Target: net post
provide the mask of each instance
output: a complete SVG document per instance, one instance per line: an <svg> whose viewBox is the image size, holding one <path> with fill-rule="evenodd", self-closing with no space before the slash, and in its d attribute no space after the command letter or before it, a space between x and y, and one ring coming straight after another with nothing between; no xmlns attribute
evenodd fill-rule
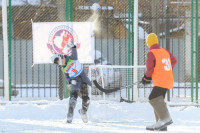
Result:
<svg viewBox="0 0 200 133"><path fill-rule="evenodd" d="M102 82L102 87L104 88L103 73L102 67L101 66L100 70ZM105 93L103 91L103 97L105 101Z"/></svg>
<svg viewBox="0 0 200 133"><path fill-rule="evenodd" d="M133 101L136 101L138 98L138 85L136 85L138 84L134 85L134 94ZM137 71L138 71L136 66L134 69L134 83L138 82L138 76Z"/></svg>
<svg viewBox="0 0 200 133"><path fill-rule="evenodd" d="M89 86L89 92L90 102L92 98L92 88L93 87ZM88 76L90 80L91 81L92 81L91 74L91 66L89 66L89 71Z"/></svg>

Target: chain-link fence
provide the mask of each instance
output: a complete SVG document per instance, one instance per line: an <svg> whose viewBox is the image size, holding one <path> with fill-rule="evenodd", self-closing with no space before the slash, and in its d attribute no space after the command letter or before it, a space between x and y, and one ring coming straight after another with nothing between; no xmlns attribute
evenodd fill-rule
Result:
<svg viewBox="0 0 200 133"><path fill-rule="evenodd" d="M45 64L33 65L33 56L32 27L31 22L61 22L65 21L84 22L94 22L95 27L94 31L95 39L95 64L130 65L134 64L134 27L134 0L39 0L35 1L21 0L12 0L12 50L11 54L12 64L12 90L16 90L18 93L16 98L24 98L28 97L35 98L39 98L60 97L61 100L67 94L66 89L65 79L62 73L57 66L50 64ZM199 56L195 56L195 50L197 47L195 38L191 43L191 36L199 32L196 28L196 3L194 3L194 8L192 11L191 0L139 0L138 5L138 65L145 65L146 61L146 54L149 50L145 42L147 35L152 32L156 33L159 37L159 42L160 46L165 48L171 52L177 58L178 62L174 69L174 74L175 86L173 90L170 90L170 97L174 98L181 97L191 99L191 96L199 94L197 90L191 91L192 85L190 81L193 80L195 83L195 74L198 69L192 69L192 61L194 61L194 68L197 63L195 60ZM0 79L3 79L3 54L2 29L0 32L1 41L0 46ZM144 97L148 97L149 88L141 87L140 88L137 95L144 94ZM100 8L95 14L91 7L95 2L99 2ZM191 71L194 70L194 79L191 79ZM194 27L192 32L191 23L194 20ZM193 12L193 19L191 19L191 12ZM190 57L194 51L194 58ZM2 85L0 89L4 90ZM194 46L192 51L190 48ZM196 86L194 83L194 90Z"/></svg>

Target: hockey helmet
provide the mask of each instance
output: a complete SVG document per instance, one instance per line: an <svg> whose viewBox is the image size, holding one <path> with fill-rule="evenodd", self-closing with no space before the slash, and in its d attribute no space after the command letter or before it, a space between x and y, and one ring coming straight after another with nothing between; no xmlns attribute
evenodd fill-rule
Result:
<svg viewBox="0 0 200 133"><path fill-rule="evenodd" d="M56 64L55 61L56 60L58 60L58 65L62 65L62 58L61 60L62 55L60 53L57 53L53 54L51 58L51 62Z"/></svg>

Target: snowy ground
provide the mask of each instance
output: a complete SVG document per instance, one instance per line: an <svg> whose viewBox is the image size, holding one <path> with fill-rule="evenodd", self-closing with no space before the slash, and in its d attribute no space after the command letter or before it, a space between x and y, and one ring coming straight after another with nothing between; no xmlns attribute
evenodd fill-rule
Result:
<svg viewBox="0 0 200 133"><path fill-rule="evenodd" d="M153 111L151 107L147 102L127 103L122 103L111 101L92 101L88 113L89 121L87 124L82 122L78 110L81 106L81 101L79 98L75 111L74 119L71 125L65 123L66 112L67 114L68 99L60 101L25 101L1 102L0 109L0 133L39 133L43 132L50 133L56 132L57 133L140 133L153 132L145 130L146 125L153 124L154 122L154 118ZM200 133L200 108L193 106L186 106L172 107L170 106L169 109L174 122L173 124L168 127L168 133ZM174 103L168 103L168 105L176 104Z"/></svg>

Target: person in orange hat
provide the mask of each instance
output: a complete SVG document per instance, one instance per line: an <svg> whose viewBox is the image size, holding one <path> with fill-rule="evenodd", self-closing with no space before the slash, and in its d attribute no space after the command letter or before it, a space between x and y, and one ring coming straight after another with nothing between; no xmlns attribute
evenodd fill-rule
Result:
<svg viewBox="0 0 200 133"><path fill-rule="evenodd" d="M169 113L168 109L164 100L166 93L168 89L172 89L174 83L173 74L172 70L177 62L177 61L173 54L168 51L165 49L160 47L157 35L155 33L151 33L147 36L146 41L147 45L150 49L150 50L147 54L146 66L147 70L142 79L142 83L145 85L146 84L150 84L152 80L154 86L149 96L149 102L153 108L154 110L154 114L156 119L156 123L152 125L146 127L146 130L154 130L167 131L167 126L173 123L172 119Z"/></svg>

